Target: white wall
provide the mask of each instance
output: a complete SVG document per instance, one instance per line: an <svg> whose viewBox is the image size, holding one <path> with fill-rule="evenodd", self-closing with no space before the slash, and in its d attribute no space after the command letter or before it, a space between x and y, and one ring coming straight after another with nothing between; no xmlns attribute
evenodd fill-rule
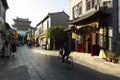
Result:
<svg viewBox="0 0 120 80"><path fill-rule="evenodd" d="M42 26L42 24L39 24L37 27L37 29L40 29Z"/></svg>
<svg viewBox="0 0 120 80"><path fill-rule="evenodd" d="M70 0L70 16L69 20L73 20L73 11L72 11L74 6L78 4L78 3L82 1L82 14L79 16L85 15L85 14L93 12L94 9L92 9L86 12L86 0ZM97 3L97 0L96 1Z"/></svg>
<svg viewBox="0 0 120 80"><path fill-rule="evenodd" d="M47 19L43 22L43 31L46 31L47 30L47 26L49 26L49 27L52 25L50 24L50 18ZM47 22L49 22L47 23ZM49 23L49 24L48 24Z"/></svg>

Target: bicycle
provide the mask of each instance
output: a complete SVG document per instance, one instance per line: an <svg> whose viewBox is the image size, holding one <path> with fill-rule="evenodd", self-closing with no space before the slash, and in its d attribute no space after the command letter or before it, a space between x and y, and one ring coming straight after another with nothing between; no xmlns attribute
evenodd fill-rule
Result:
<svg viewBox="0 0 120 80"><path fill-rule="evenodd" d="M68 55L69 56L65 56L64 60L64 64L62 61L62 57L64 52L65 51L61 49L59 50L58 61L62 63L63 63L64 66L70 69L73 69L74 65L73 63L73 59L72 56Z"/></svg>

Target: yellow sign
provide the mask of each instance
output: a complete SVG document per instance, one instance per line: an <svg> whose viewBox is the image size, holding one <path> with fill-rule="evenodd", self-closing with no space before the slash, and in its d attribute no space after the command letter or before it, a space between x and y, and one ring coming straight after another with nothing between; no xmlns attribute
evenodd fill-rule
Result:
<svg viewBox="0 0 120 80"><path fill-rule="evenodd" d="M75 35L77 34L73 32L72 35L72 39L75 39L77 35Z"/></svg>
<svg viewBox="0 0 120 80"><path fill-rule="evenodd" d="M105 59L106 58L106 54L105 54L104 50L100 50L99 56L101 59Z"/></svg>

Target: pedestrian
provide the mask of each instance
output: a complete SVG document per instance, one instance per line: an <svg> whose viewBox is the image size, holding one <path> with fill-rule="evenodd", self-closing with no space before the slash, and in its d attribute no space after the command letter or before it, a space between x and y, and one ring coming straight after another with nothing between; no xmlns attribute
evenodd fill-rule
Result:
<svg viewBox="0 0 120 80"><path fill-rule="evenodd" d="M10 58L11 50L11 46L9 42L7 41L6 40L3 47L4 49L4 54L5 58L9 58L8 59Z"/></svg>
<svg viewBox="0 0 120 80"><path fill-rule="evenodd" d="M11 49L12 53L14 53L18 50L16 50L16 46L15 41L12 41L11 44ZM14 57L14 54L13 55Z"/></svg>
<svg viewBox="0 0 120 80"><path fill-rule="evenodd" d="M71 52L69 43L66 41L62 47L60 48L64 50L64 52L62 56L62 61L64 64L64 59L67 55L67 59L70 54L70 52Z"/></svg>

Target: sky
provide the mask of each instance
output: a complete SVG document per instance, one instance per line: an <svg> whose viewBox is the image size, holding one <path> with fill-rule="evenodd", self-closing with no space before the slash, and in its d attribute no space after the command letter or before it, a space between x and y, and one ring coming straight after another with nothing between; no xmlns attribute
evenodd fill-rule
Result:
<svg viewBox="0 0 120 80"><path fill-rule="evenodd" d="M11 25L13 25L14 24L13 19L16 19L16 17L23 18L27 19L28 17L29 21L32 21L31 24L32 27L36 27L36 26L43 18L47 16L48 13L60 12L64 10L69 16L69 0L7 0L7 1L9 8L8 10L7 8L6 15L6 22L7 22Z"/></svg>

